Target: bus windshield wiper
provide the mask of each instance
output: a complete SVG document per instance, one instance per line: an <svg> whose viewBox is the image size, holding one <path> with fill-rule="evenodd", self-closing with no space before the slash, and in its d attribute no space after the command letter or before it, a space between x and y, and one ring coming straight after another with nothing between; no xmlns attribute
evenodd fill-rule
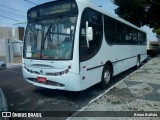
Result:
<svg viewBox="0 0 160 120"><path fill-rule="evenodd" d="M43 40L42 41L44 42L48 36L50 31L52 27L53 26L59 22L61 20L62 16L59 17L59 15L55 20L55 22L50 24L50 25L47 31ZM59 18L59 19L58 20L58 18Z"/></svg>
<svg viewBox="0 0 160 120"><path fill-rule="evenodd" d="M42 58L42 52L46 38L47 38L52 27L53 26L59 22L62 18L64 16L60 15L62 16L57 16L55 19L54 23L51 23L46 33L42 39L41 47L40 54L41 54L40 58Z"/></svg>

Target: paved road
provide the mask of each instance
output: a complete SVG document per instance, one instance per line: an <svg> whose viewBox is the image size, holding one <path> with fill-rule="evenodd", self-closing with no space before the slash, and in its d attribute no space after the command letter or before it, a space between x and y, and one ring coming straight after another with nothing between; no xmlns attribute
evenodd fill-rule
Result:
<svg viewBox="0 0 160 120"><path fill-rule="evenodd" d="M65 91L53 90L37 87L30 84L23 80L21 67L15 67L17 68L12 68L0 71L0 86L3 90L7 99L9 110L10 111L76 111L87 105L89 101L93 99L104 92L105 91L101 89L96 85L84 91L78 92L69 92ZM115 77L114 78L111 86L115 84L131 73L136 70L133 68ZM53 118L56 120L63 120L67 118L65 118Z"/></svg>
<svg viewBox="0 0 160 120"><path fill-rule="evenodd" d="M160 56L159 56L154 59L132 74L128 75L127 77L117 84L107 92L92 102L84 109L83 108L83 112L78 112L75 116L68 120L160 120ZM81 117L75 117L78 116L83 116L83 118ZM108 112L108 111L112 111L113 112Z"/></svg>

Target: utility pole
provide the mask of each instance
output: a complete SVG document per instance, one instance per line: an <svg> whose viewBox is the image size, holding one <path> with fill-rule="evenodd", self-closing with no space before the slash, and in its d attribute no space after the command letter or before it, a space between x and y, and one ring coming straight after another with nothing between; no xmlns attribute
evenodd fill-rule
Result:
<svg viewBox="0 0 160 120"><path fill-rule="evenodd" d="M9 63L13 63L13 50L12 37L10 29L8 32L8 39L6 41L6 53L7 51L6 56L6 61Z"/></svg>
<svg viewBox="0 0 160 120"><path fill-rule="evenodd" d="M1 34L1 40L2 38L2 32Z"/></svg>

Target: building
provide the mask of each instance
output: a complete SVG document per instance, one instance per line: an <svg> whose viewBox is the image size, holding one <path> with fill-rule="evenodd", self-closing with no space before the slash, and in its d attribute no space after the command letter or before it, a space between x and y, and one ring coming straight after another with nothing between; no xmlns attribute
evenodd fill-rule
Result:
<svg viewBox="0 0 160 120"><path fill-rule="evenodd" d="M24 27L17 27L19 28L15 28L15 39L17 39L23 41L24 34L25 30Z"/></svg>
<svg viewBox="0 0 160 120"><path fill-rule="evenodd" d="M21 56L22 54L22 48L23 42L20 40L14 38L12 39L12 43L13 55L16 56Z"/></svg>
<svg viewBox="0 0 160 120"><path fill-rule="evenodd" d="M0 26L0 59L4 60L5 61L6 61L6 57L8 53L7 51L7 47L8 48L10 47L6 45L9 45L7 43L8 41L7 40L11 39L13 36L12 32L12 28L10 27L4 27Z"/></svg>
<svg viewBox="0 0 160 120"><path fill-rule="evenodd" d="M13 35L14 37L14 38L22 41L23 39L25 30L24 27L20 27L13 29L10 27L1 27L0 25L0 39L8 39L13 38ZM14 35L13 34L14 32Z"/></svg>
<svg viewBox="0 0 160 120"><path fill-rule="evenodd" d="M0 25L0 40L3 39L9 39L13 37L12 30L12 28L10 27L1 27Z"/></svg>
<svg viewBox="0 0 160 120"><path fill-rule="evenodd" d="M6 40L4 39L0 39L0 59L4 58L5 55L6 57Z"/></svg>
<svg viewBox="0 0 160 120"><path fill-rule="evenodd" d="M25 31L23 27L19 27L15 29L13 29L10 27L0 27L0 59L1 59L7 62L12 62L10 63L17 61L20 63L21 63L22 47L22 43L24 42L22 42L24 34L24 30ZM18 57L20 58L17 58Z"/></svg>

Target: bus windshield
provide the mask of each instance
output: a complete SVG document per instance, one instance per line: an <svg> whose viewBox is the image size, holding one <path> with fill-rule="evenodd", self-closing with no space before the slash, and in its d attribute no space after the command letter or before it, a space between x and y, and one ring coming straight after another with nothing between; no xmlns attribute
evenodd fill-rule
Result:
<svg viewBox="0 0 160 120"><path fill-rule="evenodd" d="M42 19L38 20L35 22L29 22L26 29L26 33L24 41L25 41L24 46L24 57L27 58L31 59L52 60L68 60L72 59L73 45L74 41L73 43L74 38L76 21L77 20L77 16L72 16L68 17L60 16L50 19Z"/></svg>

